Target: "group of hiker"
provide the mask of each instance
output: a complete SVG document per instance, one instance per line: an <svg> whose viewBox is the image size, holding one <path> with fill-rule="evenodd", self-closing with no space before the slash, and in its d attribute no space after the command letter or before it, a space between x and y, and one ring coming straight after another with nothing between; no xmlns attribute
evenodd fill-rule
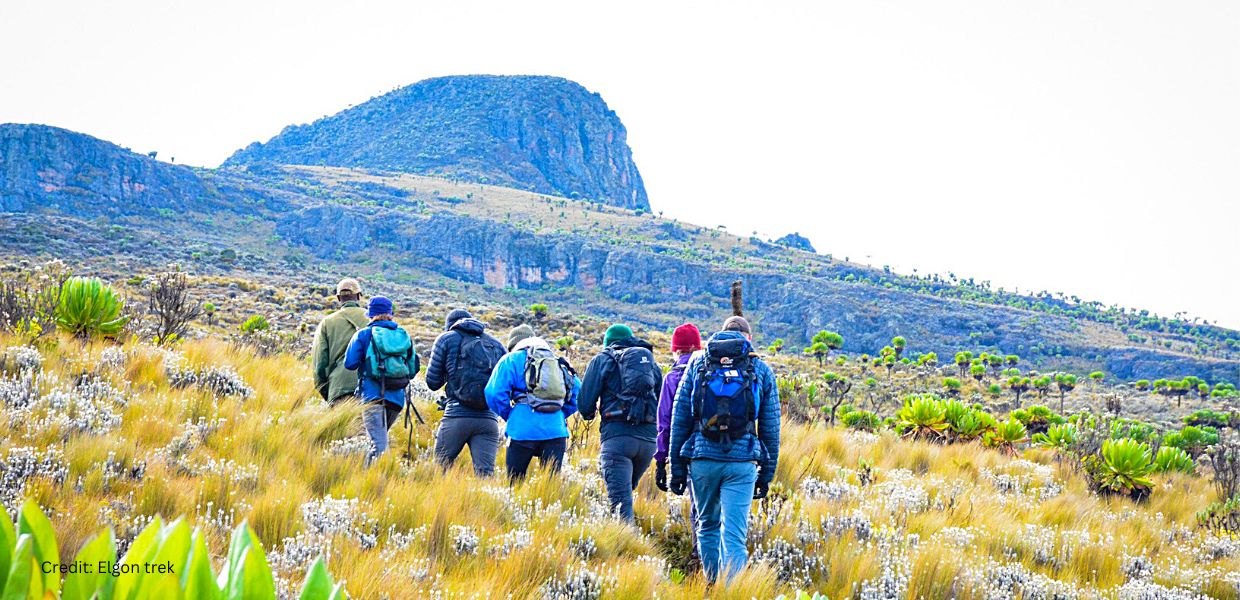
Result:
<svg viewBox="0 0 1240 600"><path fill-rule="evenodd" d="M443 333L434 341L425 375L427 388L444 393L438 405L444 412L435 436L434 458L447 470L467 445L476 475L492 477L499 449L506 438L505 465L510 482L524 478L534 457L549 471L559 471L570 437L567 419L576 412L588 421L600 419L600 466L611 510L622 519L634 521L633 492L652 463L659 490L689 496L696 548L709 581L730 577L745 566L748 517L753 500L765 498L777 465L780 435L780 405L774 374L754 350L750 323L741 316L730 317L704 344L699 329L689 322L674 329L670 348L675 362L665 374L655 358L655 348L621 323L607 328L602 349L579 377L574 367L529 325L515 326L502 343L465 309L454 309L446 315ZM389 299L376 295L362 308L360 283L346 278L335 288L340 307L319 324L312 351L315 385L322 398L333 405L356 398L364 404L363 425L372 443L367 465L389 448L388 432L409 402L407 387L422 368L412 338L394 321L395 307Z"/></svg>

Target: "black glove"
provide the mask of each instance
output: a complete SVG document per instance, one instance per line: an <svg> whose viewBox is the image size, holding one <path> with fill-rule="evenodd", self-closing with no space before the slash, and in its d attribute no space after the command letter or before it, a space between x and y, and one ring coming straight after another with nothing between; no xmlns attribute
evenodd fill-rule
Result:
<svg viewBox="0 0 1240 600"><path fill-rule="evenodd" d="M672 494L679 495L683 495L687 486L687 482L685 477L673 476L669 487Z"/></svg>
<svg viewBox="0 0 1240 600"><path fill-rule="evenodd" d="M656 461L655 482L657 488L661 491L665 492L669 491L667 477L668 477L667 462L662 460L660 461Z"/></svg>
<svg viewBox="0 0 1240 600"><path fill-rule="evenodd" d="M753 499L764 499L768 494L770 482L760 480L756 482L753 495Z"/></svg>

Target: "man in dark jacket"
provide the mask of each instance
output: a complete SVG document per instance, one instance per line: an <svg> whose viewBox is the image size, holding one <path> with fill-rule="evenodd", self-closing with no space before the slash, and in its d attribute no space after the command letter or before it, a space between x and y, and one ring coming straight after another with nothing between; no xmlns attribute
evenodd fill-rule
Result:
<svg viewBox="0 0 1240 600"><path fill-rule="evenodd" d="M435 340L426 374L426 384L432 392L444 388L445 397L440 403L444 413L436 437L434 452L436 460L446 469L452 465L464 447L468 444L475 473L481 477L490 477L494 472L495 460L501 439L497 415L487 406L484 390L496 363L506 354L504 345L485 331L486 325L461 308L450 311L445 320L445 332Z"/></svg>
<svg viewBox="0 0 1240 600"><path fill-rule="evenodd" d="M742 569L748 558L746 549L748 518L752 500L765 497L777 467L781 429L779 396L774 373L752 350L750 324L741 317L732 317L725 321L724 330L711 336L705 351L694 353L686 369L674 402L669 452L671 465L670 490L678 495L684 493L691 477L695 503L699 516L697 540L706 576L712 583L722 574L726 580ZM699 415L695 414L695 393L705 393L705 388L700 389L707 355L720 342L719 347L740 344L754 374L752 385L756 422L740 436L709 439L703 431Z"/></svg>
<svg viewBox="0 0 1240 600"><path fill-rule="evenodd" d="M600 460L611 509L628 521L634 521L632 492L649 466L656 449L656 419L659 389L662 383L662 371L654 360L651 343L636 338L628 326L616 324L608 328L604 340L604 350L591 361L586 370L578 403L579 411L583 418L590 420L602 413Z"/></svg>

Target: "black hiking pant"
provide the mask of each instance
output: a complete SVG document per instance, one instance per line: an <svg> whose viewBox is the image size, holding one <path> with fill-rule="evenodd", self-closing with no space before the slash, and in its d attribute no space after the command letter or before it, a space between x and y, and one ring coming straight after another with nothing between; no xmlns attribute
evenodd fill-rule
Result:
<svg viewBox="0 0 1240 600"><path fill-rule="evenodd" d="M528 470L529 465L534 457L538 457L541 465L549 469L554 473L559 471L567 448L567 436L548 440L529 441L521 440L510 440L506 455L506 465L510 481L524 478Z"/></svg>

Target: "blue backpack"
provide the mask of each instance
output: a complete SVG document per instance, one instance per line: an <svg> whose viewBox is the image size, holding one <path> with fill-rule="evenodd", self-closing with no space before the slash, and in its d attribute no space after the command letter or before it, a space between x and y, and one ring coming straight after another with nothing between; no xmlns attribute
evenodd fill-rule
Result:
<svg viewBox="0 0 1240 600"><path fill-rule="evenodd" d="M408 386L414 374L410 365L416 363L412 341L406 331L401 328L389 329L385 327L370 327L371 343L367 349L366 364L371 376L380 382L383 391L402 390Z"/></svg>
<svg viewBox="0 0 1240 600"><path fill-rule="evenodd" d="M697 383L692 396L696 430L709 440L720 442L726 445L748 433L754 433L758 410L757 378L750 353L752 348L748 341L741 339L725 339L708 342L698 373Z"/></svg>

